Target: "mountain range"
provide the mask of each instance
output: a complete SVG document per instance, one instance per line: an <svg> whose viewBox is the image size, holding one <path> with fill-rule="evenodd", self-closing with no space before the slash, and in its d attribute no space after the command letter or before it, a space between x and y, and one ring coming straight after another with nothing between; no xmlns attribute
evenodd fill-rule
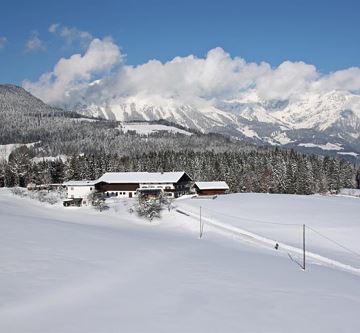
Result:
<svg viewBox="0 0 360 333"><path fill-rule="evenodd" d="M333 91L326 93L318 93L308 94L297 100L263 100L251 91L242 95L240 99L185 102L175 97L166 98L157 96L141 96L117 97L102 103L79 104L75 105L75 111L86 116L92 116L121 121L140 120L153 120L164 119L177 124L204 132L214 132L229 135L234 138L258 144L278 145L305 151L326 152L352 156L360 155L360 96L343 91Z"/></svg>
<svg viewBox="0 0 360 333"><path fill-rule="evenodd" d="M9 122L10 118L21 117L30 113L51 113L58 118L64 116L68 119L81 116L101 118L106 120L127 122L136 120L146 121L163 120L205 133L219 133L250 144L279 146L287 148L293 148L300 151L334 155L358 159L360 155L360 96L346 92L334 91L323 94L308 94L300 100L262 100L255 93L251 92L244 94L238 99L182 102L178 97L141 96L115 97L107 102L77 104L70 110L65 112L61 109L49 106L21 88L13 85L0 85L0 116L3 124ZM12 143L8 125L2 130L5 143ZM38 141L35 131L31 137L34 141ZM50 117L47 122L53 122L54 117ZM26 140L28 135L21 140ZM10 109L17 112L9 112Z"/></svg>

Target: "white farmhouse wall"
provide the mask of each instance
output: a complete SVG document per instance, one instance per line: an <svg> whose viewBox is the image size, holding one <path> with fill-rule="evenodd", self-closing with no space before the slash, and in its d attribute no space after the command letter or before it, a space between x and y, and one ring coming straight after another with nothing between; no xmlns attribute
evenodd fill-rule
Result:
<svg viewBox="0 0 360 333"><path fill-rule="evenodd" d="M84 186L68 186L67 189L67 194L68 198L81 198L85 199L91 194L95 192L95 186L91 186L87 185L86 186L82 185Z"/></svg>

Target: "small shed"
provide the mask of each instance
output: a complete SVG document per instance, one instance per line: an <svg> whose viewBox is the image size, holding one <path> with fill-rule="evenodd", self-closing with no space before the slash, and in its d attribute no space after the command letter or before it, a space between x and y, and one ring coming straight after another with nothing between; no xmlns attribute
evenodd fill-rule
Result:
<svg viewBox="0 0 360 333"><path fill-rule="evenodd" d="M194 188L196 191L198 195L216 195L225 194L228 190L229 192L229 186L223 181L213 181L209 182L195 182L194 184Z"/></svg>
<svg viewBox="0 0 360 333"><path fill-rule="evenodd" d="M74 206L79 207L81 206L82 202L83 199L79 198L71 198L69 199L64 199L63 202L63 206L66 207Z"/></svg>

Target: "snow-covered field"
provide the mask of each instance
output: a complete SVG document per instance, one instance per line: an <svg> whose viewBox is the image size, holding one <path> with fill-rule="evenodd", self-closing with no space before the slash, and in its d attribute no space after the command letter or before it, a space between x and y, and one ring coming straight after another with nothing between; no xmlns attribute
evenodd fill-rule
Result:
<svg viewBox="0 0 360 333"><path fill-rule="evenodd" d="M45 161L53 161L61 159L62 161L66 161L68 158L68 156L63 154L56 156L51 156L35 157L31 159L33 161L31 162L37 163Z"/></svg>
<svg viewBox="0 0 360 333"><path fill-rule="evenodd" d="M311 148L319 148L323 150L340 150L344 149L341 145L329 143L323 144L305 143L300 144L298 145L301 146Z"/></svg>
<svg viewBox="0 0 360 333"><path fill-rule="evenodd" d="M158 124L154 124L144 123L138 122L140 123L124 123L120 126L124 132L133 131L141 135L146 135L162 131L173 133L177 133L185 135L189 135L193 134L189 132L178 128L176 127Z"/></svg>
<svg viewBox="0 0 360 333"><path fill-rule="evenodd" d="M38 143L40 143L40 140L39 142L35 142L26 144L21 144L17 143L13 144L0 145L0 160L5 160L7 161L11 153L16 149L22 146L32 147Z"/></svg>
<svg viewBox="0 0 360 333"><path fill-rule="evenodd" d="M360 200L356 198L349 198L338 196L322 196L318 195L310 196L244 193L219 196L214 200L208 199L190 199L178 201L179 208L194 215L199 216L201 206L203 219L220 226L239 228L240 233L243 231L253 233L257 236L264 237L271 242L265 242L272 246L276 242L302 249L303 243L303 224L306 225L305 234L306 250L339 262L360 269ZM287 247L285 252L289 252Z"/></svg>
<svg viewBox="0 0 360 333"><path fill-rule="evenodd" d="M206 223L202 240L198 236L198 222L196 218L178 213L175 209L170 212L164 211L162 220L152 223L145 222L127 212L131 200L121 201L109 211L101 213L89 208L64 208L60 206L48 206L32 200L12 196L5 188L0 193L0 332L62 332L278 332L358 332L360 328L360 276L335 268L330 268L319 263L309 265L306 271L302 270L284 253L242 238L238 235L223 232L217 227ZM185 199L176 201L177 209L196 209L199 202L215 210L224 205L222 210L230 215L234 202L238 208L237 212L245 217L263 220L275 218L300 222L298 215L306 202L313 200L313 211L307 213L309 220L316 217L318 227L323 226L323 230L337 229L351 240L359 236L354 214L359 213L354 206L360 200L352 198L323 198L290 196L248 195L220 197L215 200ZM325 225L327 219L321 215L329 216L338 212L342 220L331 219L329 229ZM218 222L228 225L231 220L218 218Z"/></svg>

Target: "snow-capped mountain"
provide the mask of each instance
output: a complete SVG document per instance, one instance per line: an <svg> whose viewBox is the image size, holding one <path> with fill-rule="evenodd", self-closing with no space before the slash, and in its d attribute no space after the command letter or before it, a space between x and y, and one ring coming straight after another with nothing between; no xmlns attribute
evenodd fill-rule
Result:
<svg viewBox="0 0 360 333"><path fill-rule="evenodd" d="M185 103L180 97L141 96L115 97L105 102L78 105L72 109L84 115L122 121L137 120L155 120L164 119L187 128L191 128L204 132L214 132L224 134L251 143L277 145L294 148L301 151L309 151L317 153L330 153L345 156L360 156L360 96L346 92L334 91L325 94L315 93L304 96L298 100L262 100L254 91L245 93L236 99L226 100L187 99ZM3 125L13 119L15 114L27 115L29 112L65 114L70 117L71 114L49 106L25 91L24 89L10 85L0 85L0 106Z"/></svg>
<svg viewBox="0 0 360 333"><path fill-rule="evenodd" d="M235 100L220 100L184 102L177 98L163 98L151 96L136 96L116 98L101 104L77 105L76 111L85 115L125 121L132 120L150 120L165 119L183 126L196 129L205 132L217 132L241 139L275 145L284 145L288 147L296 147L300 149L331 150L344 154L348 153L354 155L360 152L360 96L346 92L334 91L322 94L318 93L304 95L300 100L262 100L255 93L250 91Z"/></svg>

